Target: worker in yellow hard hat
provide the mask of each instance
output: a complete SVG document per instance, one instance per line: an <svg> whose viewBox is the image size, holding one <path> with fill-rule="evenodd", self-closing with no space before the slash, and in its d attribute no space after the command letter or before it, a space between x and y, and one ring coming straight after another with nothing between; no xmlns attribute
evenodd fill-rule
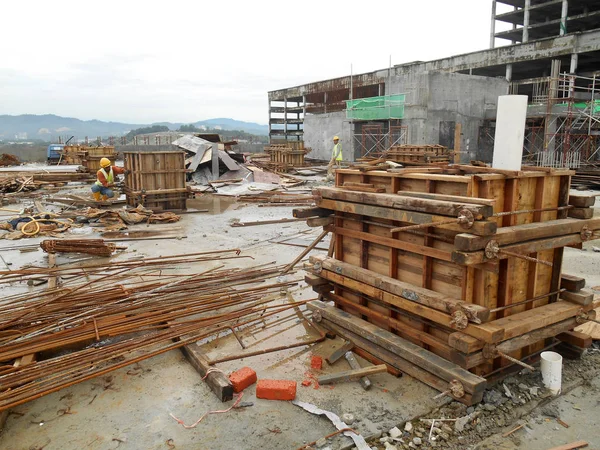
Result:
<svg viewBox="0 0 600 450"><path fill-rule="evenodd" d="M342 156L342 145L338 136L334 136L333 140L334 144L332 154L332 159L338 164L342 161L343 157Z"/></svg>
<svg viewBox="0 0 600 450"><path fill-rule="evenodd" d="M332 152L332 156L330 161L328 165L328 178L331 178L333 176L334 168L340 166L343 159L342 152L342 145L338 136L336 135L333 139L334 144Z"/></svg>
<svg viewBox="0 0 600 450"><path fill-rule="evenodd" d="M123 174L127 175L129 171L117 166L113 166L108 158L103 157L100 161L101 168L97 171L97 181L92 186L91 188L95 201L105 201L109 198L114 197L114 192L109 188L114 186L115 175Z"/></svg>

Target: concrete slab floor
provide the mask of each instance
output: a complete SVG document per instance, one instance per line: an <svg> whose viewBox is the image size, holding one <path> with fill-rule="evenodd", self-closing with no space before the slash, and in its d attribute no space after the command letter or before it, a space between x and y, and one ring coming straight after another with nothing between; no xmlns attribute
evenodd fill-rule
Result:
<svg viewBox="0 0 600 450"><path fill-rule="evenodd" d="M179 351L171 352L114 372L107 376L79 384L13 409L0 440L0 449L170 449L294 449L336 431L327 418L314 416L289 403L256 399L254 386L247 389L242 400L255 405L207 417L194 429L185 429L172 418L171 413L190 425L207 411L225 409L233 403L220 403ZM325 356L341 341L326 340L320 344L219 364L226 373L247 365L257 371L259 378L291 379L298 382L297 398L338 414L352 413L358 421L351 426L367 437L428 413L444 402L431 400L438 393L410 376L396 378L388 374L372 376L373 388L366 393L357 382L317 388L300 386L310 368L310 357L314 354ZM236 248L255 259L238 260L229 264L248 266L274 261L281 265L289 262L301 252L301 248L272 243L285 237L299 236L312 241L321 229L309 229L304 222L237 228L228 225L236 219L243 222L291 217L291 207L263 207L233 203L226 199L208 196L191 204L196 209L210 208L210 213L184 215L179 223L167 225L131 226L130 231L180 227L183 239L127 242L128 250L115 258L154 256ZM274 318L278 323L272 327L241 333L243 341L253 350L307 339L307 332L295 313L290 312ZM586 253L571 248L565 251L564 272L587 277L588 287L600 285L600 253L593 252L589 242ZM36 252L3 251L3 257L15 268L28 264L45 264L45 255L40 250ZM212 356L241 351L233 336L227 335L204 344ZM295 299L311 298L314 294L303 282L292 291ZM328 442L332 449L351 447L351 439L339 436ZM349 368L343 360L330 367L325 364L323 373L334 373ZM13 286L0 289L1 295L33 288ZM10 241L10 245L37 243L40 239ZM210 264L192 267L199 270L214 266ZM69 262L69 258L59 257L58 264ZM286 278L302 278L301 273ZM88 237L98 237L95 232Z"/></svg>

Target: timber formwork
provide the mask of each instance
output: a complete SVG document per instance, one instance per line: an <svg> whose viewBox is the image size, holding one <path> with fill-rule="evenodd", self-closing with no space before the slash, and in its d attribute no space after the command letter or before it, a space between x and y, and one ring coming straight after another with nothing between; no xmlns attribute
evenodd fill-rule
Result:
<svg viewBox="0 0 600 450"><path fill-rule="evenodd" d="M186 202L189 192L186 185L185 152L178 152L168 151L166 152L124 152L124 168L131 172L125 177L125 192L128 205L133 206L141 205L150 209L163 210L186 210Z"/></svg>
<svg viewBox="0 0 600 450"><path fill-rule="evenodd" d="M553 343L552 339L571 330L594 315L593 295L582 289L581 280L571 284L561 273L564 246L578 247L587 240L599 238L600 218L592 218L594 197L568 196L572 171L540 168L534 170L506 171L470 166L453 165L446 168L393 169L388 171L337 170L335 188L317 188L313 191L317 208L303 214L306 218L312 214L326 218L325 228L333 233L333 243L328 257L314 257L307 282L338 308L315 303L311 307L327 326L350 339L368 355L412 375L468 404L480 401L487 378L509 365L539 352Z"/></svg>
<svg viewBox="0 0 600 450"><path fill-rule="evenodd" d="M420 166L432 164L448 164L453 153L447 147L440 145L413 145L406 144L393 146L383 153L382 156L385 160L401 163L405 165L415 165Z"/></svg>
<svg viewBox="0 0 600 450"><path fill-rule="evenodd" d="M270 159L268 166L274 170L284 172L294 168L300 168L306 166L305 159L306 154L310 152L310 149L305 149L303 141L280 144L271 144L268 146L264 147L264 151L269 155Z"/></svg>

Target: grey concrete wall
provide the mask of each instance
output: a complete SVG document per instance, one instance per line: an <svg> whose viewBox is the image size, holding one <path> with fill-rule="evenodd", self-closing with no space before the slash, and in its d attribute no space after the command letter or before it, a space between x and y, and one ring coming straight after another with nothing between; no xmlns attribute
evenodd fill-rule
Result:
<svg viewBox="0 0 600 450"><path fill-rule="evenodd" d="M458 123L462 124L461 149L461 162L479 159L478 144L479 129L482 125L488 111L496 108L498 95L505 95L508 90L508 83L503 78L492 78L444 72L428 72L417 74L411 73L392 77L386 84L386 94L406 94L405 116L401 123L408 128L408 143L420 145L429 144L444 144L454 149L454 125ZM331 156L333 135L339 135L342 140L345 160L354 160L354 145L350 122L345 119L345 111L327 114L307 115L304 122L304 138L306 146L311 147L313 151L310 156L314 158L327 159Z"/></svg>
<svg viewBox="0 0 600 450"><path fill-rule="evenodd" d="M344 111L317 115L307 114L304 120L304 140L305 146L313 149L308 155L309 158L328 160L331 158L334 136L339 136L342 143L342 147L344 160L354 160L352 148L352 135L350 125L346 118L346 115Z"/></svg>

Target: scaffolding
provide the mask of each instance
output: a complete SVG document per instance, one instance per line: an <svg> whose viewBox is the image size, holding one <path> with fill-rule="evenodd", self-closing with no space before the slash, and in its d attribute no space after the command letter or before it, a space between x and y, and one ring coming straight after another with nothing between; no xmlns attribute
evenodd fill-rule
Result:
<svg viewBox="0 0 600 450"><path fill-rule="evenodd" d="M516 82L511 84L511 94L525 93L530 96L531 102L529 106L527 126L525 131L524 152L524 162L528 164L548 167L577 168L595 163L600 157L600 98L596 74L591 78L564 73L556 78L547 77Z"/></svg>

